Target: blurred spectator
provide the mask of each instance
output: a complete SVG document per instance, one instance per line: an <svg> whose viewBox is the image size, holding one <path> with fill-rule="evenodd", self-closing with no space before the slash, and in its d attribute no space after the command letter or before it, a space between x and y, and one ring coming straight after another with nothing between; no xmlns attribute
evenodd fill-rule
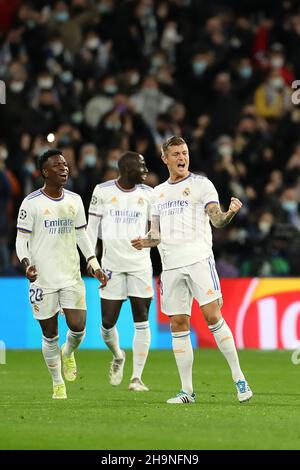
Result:
<svg viewBox="0 0 300 470"><path fill-rule="evenodd" d="M152 75L147 75L142 82L140 89L136 94L131 97L131 100L135 108L136 112L140 113L144 120L151 130L154 130L156 121L158 115L162 113L167 112L170 107L174 102L172 98L165 95L160 91L156 78Z"/></svg>
<svg viewBox="0 0 300 470"><path fill-rule="evenodd" d="M167 170L161 159L161 143L171 135L182 135L189 144L191 170L207 175L215 184L225 209L233 195L242 199L243 208L229 227L215 233L216 261L221 275L232 277L242 275L300 275L300 221L299 209L300 197L300 106L291 102L293 79L300 76L300 12L298 2L237 2L233 0L206 2L186 0L140 0L123 2L115 0L48 0L38 1L0 0L0 79L5 83L7 104L0 104L0 215L1 264L6 266L4 273L15 273L16 259L14 250L15 220L20 200L30 192L42 186L43 181L37 167L37 159L47 148L58 147L63 151L70 167L69 189L80 192L87 209L93 188L96 184L118 177L118 161L122 152L132 149L144 155L149 172L145 183L154 186L168 178ZM157 252L153 251L154 272L158 274L160 267Z"/></svg>

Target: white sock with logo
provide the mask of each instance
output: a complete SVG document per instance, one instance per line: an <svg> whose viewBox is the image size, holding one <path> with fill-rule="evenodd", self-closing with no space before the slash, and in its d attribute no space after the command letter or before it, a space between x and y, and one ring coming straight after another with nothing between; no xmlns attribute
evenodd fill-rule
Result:
<svg viewBox="0 0 300 470"><path fill-rule="evenodd" d="M213 325L209 325L209 328L212 333L213 334L218 347L223 354L227 361L230 367L233 379L236 383L239 380L245 380L244 374L241 370L233 336L231 331L227 324L222 317L218 322Z"/></svg>
<svg viewBox="0 0 300 470"><path fill-rule="evenodd" d="M61 353L60 348L58 342L59 336L52 338L48 338L42 335L42 352L47 366L50 374L52 376L53 384L56 385L65 383L62 377L61 364Z"/></svg>
<svg viewBox="0 0 300 470"><path fill-rule="evenodd" d="M119 343L119 336L118 331L116 326L113 327L109 329L105 329L102 325L101 330L102 338L107 346L111 351L116 359L120 359L124 357L123 356Z"/></svg>
<svg viewBox="0 0 300 470"><path fill-rule="evenodd" d="M190 331L185 331L181 332L172 332L172 343L173 351L181 381L181 386L182 390L190 394L194 393L193 392L192 376L193 356L193 350L190 337Z"/></svg>
<svg viewBox="0 0 300 470"><path fill-rule="evenodd" d="M151 338L151 334L149 325L149 321L142 322L134 322L135 330L133 341L133 369L132 378L137 378L141 379L142 373L145 365L149 350Z"/></svg>

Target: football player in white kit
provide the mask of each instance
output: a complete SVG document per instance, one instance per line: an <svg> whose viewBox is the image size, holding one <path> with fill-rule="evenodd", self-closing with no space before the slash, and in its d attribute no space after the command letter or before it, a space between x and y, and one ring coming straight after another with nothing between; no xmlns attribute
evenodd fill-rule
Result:
<svg viewBox="0 0 300 470"><path fill-rule="evenodd" d="M118 330L116 325L123 301L130 298L134 324L133 353L133 370L128 390L137 391L148 391L148 387L142 382L142 374L148 354L150 343L150 331L148 317L148 312L153 295L152 280L152 266L150 256L150 249L138 253L131 245L131 239L140 235L144 236L149 231L151 216L151 197L153 189L143 183L148 172L142 155L127 151L120 157L119 164L120 177L116 180L112 180L97 185L94 190L89 209L88 235L94 248L97 243L98 233L103 245L102 266L103 270L108 276L108 283L101 291L101 305L102 323L101 332L104 342L113 354L113 359L110 369L110 384L116 386L122 382L125 359L125 352L120 349Z"/></svg>
<svg viewBox="0 0 300 470"><path fill-rule="evenodd" d="M146 247L159 245L162 260L163 270L161 277L161 289L162 311L169 316L172 336L172 345L181 381L181 391L166 402L172 404L182 404L195 402L192 379L193 351L190 338L190 317L193 298L197 300L210 330L214 336L216 343L228 362L237 391L238 401L243 402L249 400L253 395L241 369L232 333L221 314L222 297L218 275L216 271L212 248L212 235L210 221L214 227L220 228L226 226L241 208L242 203L233 196L227 213L221 211L217 192L212 182L205 177L189 172L189 152L185 141L180 137L173 136L162 145L162 159L168 167L170 176L168 180L154 189L152 213L153 214L151 230L146 238L137 238L132 241L132 245L139 250Z"/></svg>
<svg viewBox="0 0 300 470"><path fill-rule="evenodd" d="M65 384L61 372L61 352L65 379L69 381L75 381L77 372L74 351L78 348L85 335L86 315L85 286L81 278L79 256L77 245L93 269L94 275L104 286L107 281L107 276L102 272L86 233L86 220L83 204L80 196L63 188L67 181L69 170L65 159L57 148L44 152L39 161L40 170L45 182L42 188L30 194L23 200L18 214L17 229L16 250L19 259L23 265L30 283L29 295L34 317L39 321L42 331L42 352L53 382L53 399L67 399ZM58 313L63 311L65 315L67 324L69 328L66 340L61 351L58 342Z"/></svg>

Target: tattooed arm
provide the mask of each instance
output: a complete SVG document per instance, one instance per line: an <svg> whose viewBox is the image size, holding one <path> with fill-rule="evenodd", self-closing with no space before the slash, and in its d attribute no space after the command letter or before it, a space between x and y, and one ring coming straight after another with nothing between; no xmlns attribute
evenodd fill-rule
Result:
<svg viewBox="0 0 300 470"><path fill-rule="evenodd" d="M215 203L208 204L206 211L213 226L217 228L222 228L229 224L232 219L241 208L243 203L236 198L232 197L231 202L229 208L227 212L222 212L220 208L219 204Z"/></svg>

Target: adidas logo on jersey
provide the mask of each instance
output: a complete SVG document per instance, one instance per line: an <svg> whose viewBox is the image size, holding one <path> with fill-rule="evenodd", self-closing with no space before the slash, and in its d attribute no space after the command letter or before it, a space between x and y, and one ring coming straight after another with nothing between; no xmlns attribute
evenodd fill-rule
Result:
<svg viewBox="0 0 300 470"><path fill-rule="evenodd" d="M111 203L116 203L117 202L117 198L114 196L113 198L112 196Z"/></svg>
<svg viewBox="0 0 300 470"><path fill-rule="evenodd" d="M214 295L214 291L210 289L206 292L206 295Z"/></svg>
<svg viewBox="0 0 300 470"><path fill-rule="evenodd" d="M44 212L44 215L51 215L51 211L50 213L49 209L46 208Z"/></svg>
<svg viewBox="0 0 300 470"><path fill-rule="evenodd" d="M145 204L144 203L144 199L143 198L139 198L138 200L138 204L141 205Z"/></svg>
<svg viewBox="0 0 300 470"><path fill-rule="evenodd" d="M159 198L163 198L165 196L164 193L161 193L159 197Z"/></svg>

